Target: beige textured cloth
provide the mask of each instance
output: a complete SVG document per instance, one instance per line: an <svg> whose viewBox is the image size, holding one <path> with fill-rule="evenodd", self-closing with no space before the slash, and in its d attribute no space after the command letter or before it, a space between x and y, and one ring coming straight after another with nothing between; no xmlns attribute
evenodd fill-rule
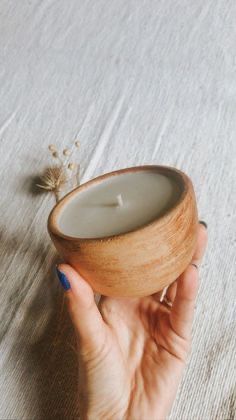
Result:
<svg viewBox="0 0 236 420"><path fill-rule="evenodd" d="M78 414L75 403L77 374L76 355L73 348L72 329L62 303L62 292L53 272L56 254L46 232L46 220L53 203L51 195L39 194L33 186L35 178L47 162L47 144L52 143L62 146L70 145L75 138L80 137L82 145L80 155L83 181L116 168L149 163L173 165L187 172L193 180L197 194L200 217L208 221L210 237L208 251L201 269L201 284L196 309L192 354L171 416L172 420L223 420L235 418L236 402L235 380L236 376L235 356L236 236L236 2L232 0L117 0L113 1L43 0L1 0L0 5L0 119L1 199L0 220L1 224L0 363L0 419L75 419Z"/></svg>

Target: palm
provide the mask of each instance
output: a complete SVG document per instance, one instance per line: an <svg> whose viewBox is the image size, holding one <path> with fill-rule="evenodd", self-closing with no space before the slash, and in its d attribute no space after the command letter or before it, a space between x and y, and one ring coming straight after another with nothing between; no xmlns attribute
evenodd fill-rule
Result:
<svg viewBox="0 0 236 420"><path fill-rule="evenodd" d="M120 382L121 376L123 383L121 389L125 391L119 397L119 401L113 401L119 408L119 412L126 411L131 415L140 411L147 416L152 413L160 411L161 406L163 410L163 398L166 393L166 389L172 388L174 394L180 378L187 352L188 342L177 335L172 329L169 318L170 309L156 300L153 296L140 299L123 299L101 298L100 309L107 327L108 339L106 337L107 348L102 348L107 357L103 359L103 364L109 365L108 370L113 376L114 382L111 388L109 383L103 390L105 394L109 394L109 398L113 399L115 384ZM116 360L115 366L110 363L111 358ZM116 388L115 395L119 394ZM173 396L169 394L169 399Z"/></svg>

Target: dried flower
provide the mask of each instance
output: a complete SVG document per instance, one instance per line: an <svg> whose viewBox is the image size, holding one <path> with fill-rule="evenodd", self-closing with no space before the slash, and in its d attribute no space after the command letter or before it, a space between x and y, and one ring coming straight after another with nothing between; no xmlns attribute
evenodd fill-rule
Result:
<svg viewBox="0 0 236 420"><path fill-rule="evenodd" d="M71 184L74 189L80 184L80 165L74 162L68 162L67 157L72 155L74 149L65 148L61 153L54 144L49 144L48 148L52 157L57 159L57 166L50 167L45 170L43 174L40 178L42 182L41 184L35 184L40 188L49 191L53 192L57 202L59 199L59 192L63 190L66 183L67 185ZM74 146L78 148L80 147L80 142L75 140Z"/></svg>
<svg viewBox="0 0 236 420"><path fill-rule="evenodd" d="M40 178L42 182L42 184L37 184L37 186L43 189L54 192L57 201L59 198L59 192L66 183L68 181L65 170L61 165L61 167L57 166L47 168L44 173Z"/></svg>
<svg viewBox="0 0 236 420"><path fill-rule="evenodd" d="M51 144L48 146L48 149L52 152L56 151L57 150L55 145Z"/></svg>
<svg viewBox="0 0 236 420"><path fill-rule="evenodd" d="M63 155L65 156L69 156L71 153L71 151L67 148L63 150Z"/></svg>
<svg viewBox="0 0 236 420"><path fill-rule="evenodd" d="M74 163L69 163L67 167L68 167L69 170L74 171L72 170L76 169L77 165Z"/></svg>

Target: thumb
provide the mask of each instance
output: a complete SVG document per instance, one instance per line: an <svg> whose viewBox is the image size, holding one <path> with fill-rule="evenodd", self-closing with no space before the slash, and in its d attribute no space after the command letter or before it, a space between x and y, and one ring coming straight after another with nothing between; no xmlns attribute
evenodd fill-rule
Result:
<svg viewBox="0 0 236 420"><path fill-rule="evenodd" d="M64 288L69 312L74 325L79 337L81 345L92 350L94 347L98 347L100 342L104 344L105 324L95 302L93 290L87 282L68 264L59 264L56 268L57 274L60 282Z"/></svg>

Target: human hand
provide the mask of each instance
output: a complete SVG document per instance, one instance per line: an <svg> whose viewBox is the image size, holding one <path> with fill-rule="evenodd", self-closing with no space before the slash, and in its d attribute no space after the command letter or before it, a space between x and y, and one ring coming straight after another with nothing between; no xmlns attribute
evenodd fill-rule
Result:
<svg viewBox="0 0 236 420"><path fill-rule="evenodd" d="M198 267L203 256L207 240L207 232L203 224L199 224L197 244L193 260L185 271L168 289L164 301L160 303L160 293L142 298L118 298L102 297L99 303L99 310L94 300L94 293L89 285L73 268L66 264L59 264L58 269L59 278L64 286L69 310L75 329L78 340L79 372L79 391L81 415L83 419L102 420L121 420L125 419L134 420L161 420L165 418L171 409L183 372L191 344L191 330L198 285Z"/></svg>

